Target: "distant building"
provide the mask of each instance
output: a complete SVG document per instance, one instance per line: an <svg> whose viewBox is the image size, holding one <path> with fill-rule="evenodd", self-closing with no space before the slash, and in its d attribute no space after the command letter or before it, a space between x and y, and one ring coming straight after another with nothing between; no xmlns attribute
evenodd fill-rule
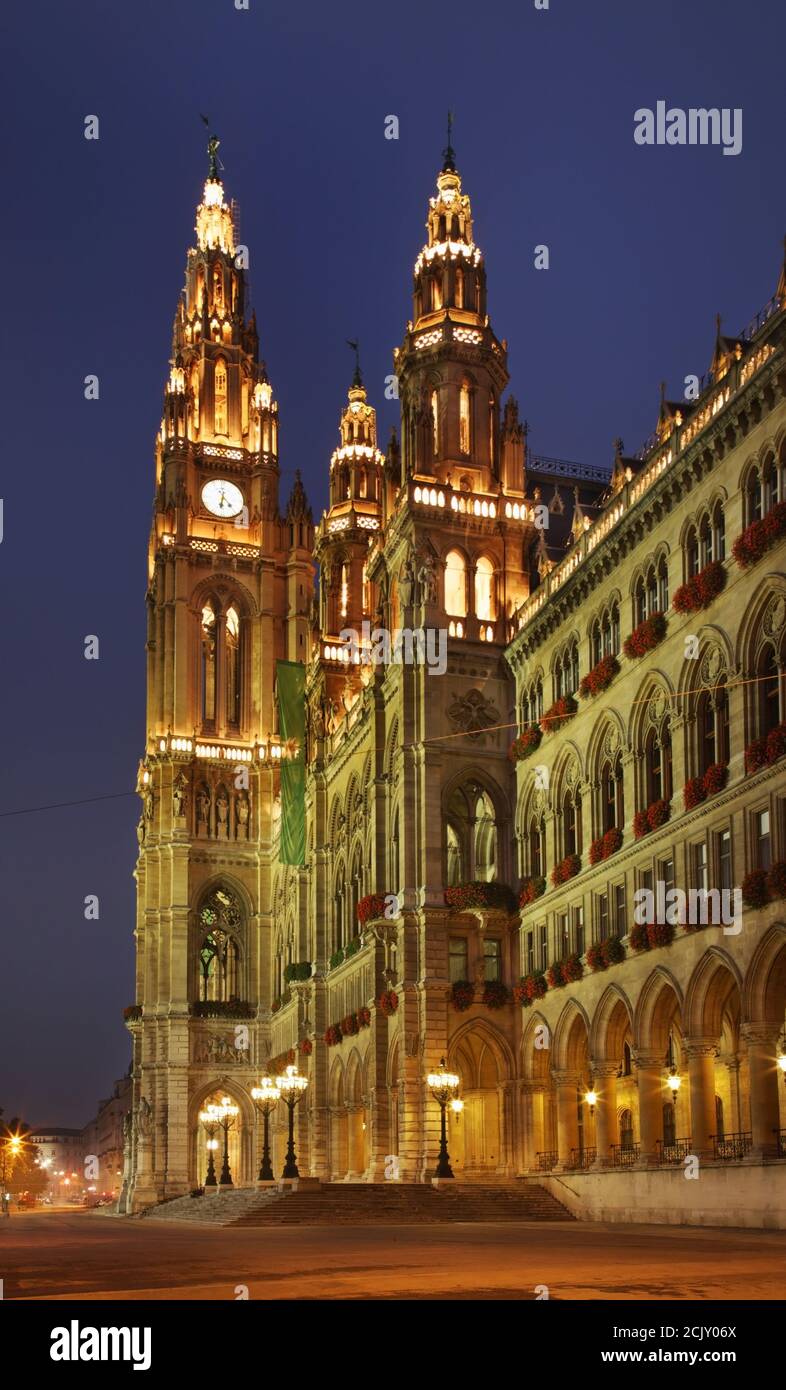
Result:
<svg viewBox="0 0 786 1390"><path fill-rule="evenodd" d="M73 1191L81 1194L84 1184L84 1139L82 1130L52 1126L35 1128L27 1137L27 1141L36 1146L38 1161L49 1175L49 1191L53 1196L65 1200Z"/></svg>
<svg viewBox="0 0 786 1390"><path fill-rule="evenodd" d="M119 1195L122 1181L124 1146L124 1122L131 1106L131 1079L129 1075L115 1082L111 1096L99 1102L96 1117L82 1130L85 1171L85 1184L88 1190Z"/></svg>

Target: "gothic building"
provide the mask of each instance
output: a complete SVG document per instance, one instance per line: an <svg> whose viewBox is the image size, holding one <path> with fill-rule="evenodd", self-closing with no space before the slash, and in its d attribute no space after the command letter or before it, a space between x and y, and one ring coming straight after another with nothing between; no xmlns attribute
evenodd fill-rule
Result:
<svg viewBox="0 0 786 1390"><path fill-rule="evenodd" d="M233 214L212 158L175 320L172 363L156 450L156 494L148 562L147 739L140 770L136 1003L125 1012L133 1040L133 1096L121 1206L129 1212L195 1187L206 1176L203 1106L226 1095L238 1109L228 1146L235 1183L252 1184L260 1162L260 1133L250 1088L294 1062L310 1083L296 1116L299 1171L324 1180L426 1181L434 1169L440 1116L425 1079L443 1057L460 1077L464 1111L450 1115L450 1150L456 1177L570 1183L577 1210L643 1210L638 1181L668 1180L692 1152L718 1177L702 1187L710 1207L744 1171L751 1193L766 1163L784 1175L786 1100L777 1061L786 1004L786 725L786 572L786 275L766 310L736 339L718 334L710 369L691 400L662 404L655 434L634 458L618 443L610 471L532 456L508 383L507 348L488 316L485 260L474 236L472 209L449 146L427 209L427 238L414 264L412 317L393 356L402 422L383 453L373 403L357 368L339 419L339 443L326 466L330 503L316 528L298 475L284 506L279 495L279 417L247 302ZM281 735L277 682L281 662L303 664L304 748ZM706 921L718 888L743 895L735 922ZM300 805L288 806L282 771L298 755L306 763ZM303 816L303 863L282 848L286 815ZM273 1118L274 1166L284 1163L283 1113ZM670 889L683 889L688 907L664 907Z"/></svg>

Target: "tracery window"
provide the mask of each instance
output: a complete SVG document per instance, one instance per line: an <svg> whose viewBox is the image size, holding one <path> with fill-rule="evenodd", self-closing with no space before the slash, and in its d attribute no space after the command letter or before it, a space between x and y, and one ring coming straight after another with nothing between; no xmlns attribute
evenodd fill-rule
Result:
<svg viewBox="0 0 786 1390"><path fill-rule="evenodd" d="M239 996L241 955L237 935L242 923L242 913L237 898L229 889L222 887L213 890L204 901L199 913L200 936L199 959L199 1000L226 1002Z"/></svg>
<svg viewBox="0 0 786 1390"><path fill-rule="evenodd" d="M470 451L471 430L470 393L468 382L464 381L460 389L459 430L459 442L460 452L465 455L469 455Z"/></svg>
<svg viewBox="0 0 786 1390"><path fill-rule="evenodd" d="M218 597L210 595L204 599L199 619L200 665L199 709L202 729L206 732L214 732L223 727L233 730L239 729L242 721L242 684L244 641L244 627L237 601L229 601L225 608Z"/></svg>
<svg viewBox="0 0 786 1390"><path fill-rule="evenodd" d="M462 618L466 616L467 610L466 579L466 562L462 553L456 550L452 550L447 555L444 581L445 591L445 610L447 615Z"/></svg>
<svg viewBox="0 0 786 1390"><path fill-rule="evenodd" d="M227 372L226 363L223 358L218 358L215 365L214 384L214 434L226 434L228 429L227 420Z"/></svg>
<svg viewBox="0 0 786 1390"><path fill-rule="evenodd" d="M496 616L496 610L494 590L494 570L492 562L486 557L482 557L477 561L475 575L475 612L477 617L482 620L493 621Z"/></svg>

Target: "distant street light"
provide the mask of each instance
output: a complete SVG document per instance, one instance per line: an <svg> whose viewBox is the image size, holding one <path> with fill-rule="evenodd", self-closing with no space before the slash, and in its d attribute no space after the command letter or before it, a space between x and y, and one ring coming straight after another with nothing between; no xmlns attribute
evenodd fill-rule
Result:
<svg viewBox="0 0 786 1390"><path fill-rule="evenodd" d="M263 1119L263 1149L259 1173L258 1182L272 1182L274 1178L271 1161L269 1142L269 1120L272 1112L281 1097L281 1092L269 1076L263 1076L259 1086L252 1088L251 1095L257 1108Z"/></svg>
<svg viewBox="0 0 786 1390"><path fill-rule="evenodd" d="M451 1168L447 1144L446 1109L450 1102L452 1108L458 1098L457 1094L460 1083L459 1076L446 1070L444 1057L442 1058L437 1071L428 1075L427 1082L433 1097L440 1106L441 1121L439 1157L435 1173L436 1178L453 1178L454 1174Z"/></svg>
<svg viewBox="0 0 786 1390"><path fill-rule="evenodd" d="M282 1176L290 1179L299 1177L294 1144L294 1113L297 1105L303 1097L308 1086L308 1077L299 1075L297 1064L286 1066L285 1075L276 1077L276 1085L288 1109L288 1142L286 1158Z"/></svg>

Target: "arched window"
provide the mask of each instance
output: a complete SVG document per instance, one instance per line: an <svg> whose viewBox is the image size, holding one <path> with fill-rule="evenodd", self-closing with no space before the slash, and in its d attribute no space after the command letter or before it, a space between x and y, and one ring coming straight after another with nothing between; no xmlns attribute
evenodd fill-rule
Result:
<svg viewBox="0 0 786 1390"><path fill-rule="evenodd" d="M463 866L460 839L456 829L449 821L446 828L446 872L447 876L446 881L448 886L454 886L460 884L463 880Z"/></svg>
<svg viewBox="0 0 786 1390"><path fill-rule="evenodd" d="M697 709L698 759L699 776L703 776L709 766L719 761L716 755L715 713L710 691L703 691L699 697Z"/></svg>
<svg viewBox="0 0 786 1390"><path fill-rule="evenodd" d="M725 1136L724 1119L724 1109L722 1097L715 1095L715 1119L716 1139L723 1139Z"/></svg>
<svg viewBox="0 0 786 1390"><path fill-rule="evenodd" d="M200 938L199 955L199 998L204 1001L217 1001L226 1002L239 997L241 956L237 936L242 920L242 913L234 894L222 887L211 891L199 911Z"/></svg>
<svg viewBox="0 0 786 1390"><path fill-rule="evenodd" d="M542 681L539 679L525 690L522 697L521 712L521 722L523 728L538 723L543 716L543 704Z"/></svg>
<svg viewBox="0 0 786 1390"><path fill-rule="evenodd" d="M575 694L579 683L579 665L578 646L575 640L569 643L557 661L554 677L555 695L556 699Z"/></svg>
<svg viewBox="0 0 786 1390"><path fill-rule="evenodd" d="M672 1102L665 1102L663 1105L663 1141L664 1147L673 1146L676 1142L676 1116L675 1107Z"/></svg>
<svg viewBox="0 0 786 1390"><path fill-rule="evenodd" d="M749 525L761 519L762 513L762 500L761 481L758 468L753 466L748 475L745 492L746 502L746 524Z"/></svg>
<svg viewBox="0 0 786 1390"><path fill-rule="evenodd" d="M192 365L190 375L190 384L192 400L192 422L194 431L197 432L200 427L200 402L199 379L199 367L196 361Z"/></svg>
<svg viewBox="0 0 786 1390"><path fill-rule="evenodd" d="M460 551L452 550L447 554L444 583L445 591L445 610L447 615L462 618L466 616L467 610L466 579L466 562Z"/></svg>
<svg viewBox="0 0 786 1390"><path fill-rule="evenodd" d="M563 852L564 856L581 853L581 800L579 791L568 788L564 795L562 805L562 832Z"/></svg>
<svg viewBox="0 0 786 1390"><path fill-rule="evenodd" d="M659 611L664 613L668 611L669 601L668 564L665 556L661 556L657 568L657 595L656 608L650 611Z"/></svg>
<svg viewBox="0 0 786 1390"><path fill-rule="evenodd" d="M637 581L635 589L634 599L635 617L635 625L637 626L645 621L647 615L646 598L646 588L644 579L641 576Z"/></svg>
<svg viewBox="0 0 786 1390"><path fill-rule="evenodd" d="M689 530L686 542L686 570L688 579L695 577L698 573L700 568L698 535L695 526L691 526Z"/></svg>
<svg viewBox="0 0 786 1390"><path fill-rule="evenodd" d="M430 278L430 307L432 311L442 308L442 280L441 275L435 274Z"/></svg>
<svg viewBox="0 0 786 1390"><path fill-rule="evenodd" d="M634 1145L632 1113L628 1108L621 1110L619 1121L620 1145L622 1149L628 1151L633 1149Z"/></svg>
<svg viewBox="0 0 786 1390"><path fill-rule="evenodd" d="M648 730L645 740L644 754L645 770L645 793L647 806L659 800L670 801L673 793L672 782L672 750L670 729L668 723L664 721L659 730L653 727Z"/></svg>
<svg viewBox="0 0 786 1390"><path fill-rule="evenodd" d="M238 611L234 606L230 606L226 613L225 626L226 709L226 720L228 724L237 727L240 722L240 673L239 666L240 644L240 621Z"/></svg>
<svg viewBox="0 0 786 1390"><path fill-rule="evenodd" d="M346 886L343 868L336 878L334 894L334 924L333 939L334 951L346 945L348 938L345 934L346 902Z"/></svg>
<svg viewBox="0 0 786 1390"><path fill-rule="evenodd" d="M614 828L623 829L625 817L624 808L624 791L621 756L614 759L608 759L604 762L601 773L600 786L601 832L605 833Z"/></svg>
<svg viewBox="0 0 786 1390"><path fill-rule="evenodd" d="M227 420L227 372L226 363L223 358L218 358L215 365L214 384L214 434L226 434L228 429Z"/></svg>
<svg viewBox="0 0 786 1390"><path fill-rule="evenodd" d="M701 519L699 534L699 561L702 569L713 561L715 557L714 550L714 531L709 516L705 516Z"/></svg>
<svg viewBox="0 0 786 1390"><path fill-rule="evenodd" d="M223 278L221 266L217 263L214 267L213 274L213 304L215 308L222 308L224 299L223 288Z"/></svg>
<svg viewBox="0 0 786 1390"><path fill-rule="evenodd" d="M477 562L475 576L475 613L479 619L492 621L496 618L494 587L494 571L492 563L487 557L481 557Z"/></svg>
<svg viewBox="0 0 786 1390"><path fill-rule="evenodd" d="M529 874L535 877L545 876L546 869L545 846L545 819L535 814L530 822L528 837Z"/></svg>
<svg viewBox="0 0 786 1390"><path fill-rule="evenodd" d="M477 880L487 882L495 880L497 876L497 836L496 819L493 805L487 793L483 792L478 797L475 808L474 865L474 876Z"/></svg>
<svg viewBox="0 0 786 1390"><path fill-rule="evenodd" d="M460 389L459 430L459 442L460 452L464 455L469 455L470 451L471 429L470 404L470 392L468 383L464 381Z"/></svg>
<svg viewBox="0 0 786 1390"><path fill-rule="evenodd" d="M439 456L440 443L439 442L439 401L437 389L433 389L431 393L432 443L432 448L434 459Z"/></svg>
<svg viewBox="0 0 786 1390"><path fill-rule="evenodd" d="M462 268L458 267L455 273L455 306L458 308L464 308L464 274Z"/></svg>
<svg viewBox="0 0 786 1390"><path fill-rule="evenodd" d="M774 649L769 643L761 650L757 671L758 680L757 684L759 711L759 737L764 737L780 723L780 675Z"/></svg>
<svg viewBox="0 0 786 1390"><path fill-rule="evenodd" d="M202 702L202 725L210 725L215 722L216 714L216 647L217 641L215 609L209 600L203 607L201 627L201 655L202 675L201 680Z"/></svg>
<svg viewBox="0 0 786 1390"><path fill-rule="evenodd" d="M713 509L712 516L713 546L713 552L716 560L721 561L725 560L725 516L722 502L718 501Z"/></svg>
<svg viewBox="0 0 786 1390"><path fill-rule="evenodd" d="M494 467L495 455L495 403L494 396L490 394L489 399L489 458L491 466Z"/></svg>

